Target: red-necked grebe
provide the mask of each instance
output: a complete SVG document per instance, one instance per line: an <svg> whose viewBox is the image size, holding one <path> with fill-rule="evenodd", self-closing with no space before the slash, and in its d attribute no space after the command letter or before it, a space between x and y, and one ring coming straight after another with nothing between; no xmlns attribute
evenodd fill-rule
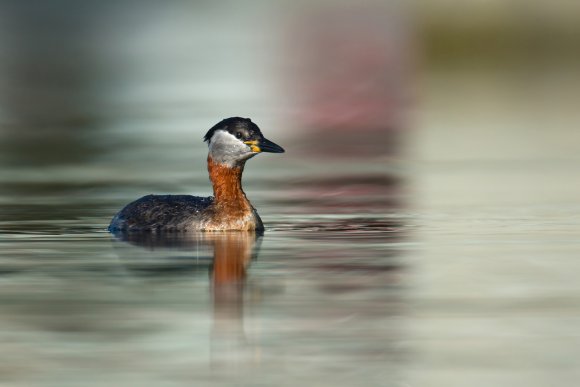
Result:
<svg viewBox="0 0 580 387"><path fill-rule="evenodd" d="M109 227L110 232L127 231L136 231L163 232L197 230L211 231L230 230L253 230L262 231L264 227L260 217L247 198L242 188L241 180L245 162L260 152L284 153L283 148L265 138L256 124L247 118L233 117L221 121L208 131L203 140L208 143L209 151L207 160L209 176L213 186L214 197L199 197L187 195L148 195L130 203L114 216Z"/></svg>

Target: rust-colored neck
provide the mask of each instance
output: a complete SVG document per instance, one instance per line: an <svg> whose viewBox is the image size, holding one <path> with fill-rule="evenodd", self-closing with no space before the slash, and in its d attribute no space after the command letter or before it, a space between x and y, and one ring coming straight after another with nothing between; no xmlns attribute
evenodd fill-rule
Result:
<svg viewBox="0 0 580 387"><path fill-rule="evenodd" d="M213 186L214 196L215 203L225 205L229 204L234 205L250 205L242 188L242 184L241 182L244 165L230 167L223 164L215 163L212 158L208 155L208 168L209 176Z"/></svg>

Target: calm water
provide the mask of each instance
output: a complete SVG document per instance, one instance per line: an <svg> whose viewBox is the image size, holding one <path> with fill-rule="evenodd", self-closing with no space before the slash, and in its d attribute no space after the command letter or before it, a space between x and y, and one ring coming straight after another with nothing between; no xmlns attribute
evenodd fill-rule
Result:
<svg viewBox="0 0 580 387"><path fill-rule="evenodd" d="M199 234L183 239L118 241L104 230L111 216L124 202L150 191L166 192L163 174L125 179L123 168L109 167L110 181L98 174L50 182L28 169L3 185L1 232L1 376L3 384L16 386L109 385L291 385L298 383L324 385L511 385L544 386L554 379L572 381L577 375L580 286L575 276L579 268L580 190L575 179L578 164L572 161L541 162L394 162L361 156L343 159L297 157L300 142L285 140L285 155L261 155L248 163L246 189L268 227L262 238L247 233ZM202 165L197 164L191 180L178 170L170 191L208 193ZM184 146L180 156L187 160L192 150ZM126 158L140 157L140 149L132 149ZM170 171L173 159L162 161ZM320 168L307 168L314 161ZM193 149L203 153L203 144Z"/></svg>
<svg viewBox="0 0 580 387"><path fill-rule="evenodd" d="M246 190L268 226L263 238L248 233L196 234L174 239L135 238L125 243L104 231L113 213L127 201L148 191L210 193L203 162L183 167L183 181L164 189L156 176L125 178L123 167L105 166L109 178L79 176L80 180L46 181L33 170L24 168L3 186L1 231L1 299L2 381L8 385L152 385L222 384L235 381L241 385L282 385L317 380L322 384L356 384L362 379L371 384L398 383L403 377L401 368L411 356L407 321L410 311L408 303L409 254L417 250L416 217L411 210L402 171L386 173L387 163L363 158L341 159L299 157L299 142L275 140L284 144L288 152L281 157L263 154L246 165ZM193 152L206 153L198 138L178 153L186 163ZM141 149L127 149L124 158L140 157ZM169 172L173 163L160 157ZM176 152L180 144L163 144ZM322 164L319 168L307 168L312 163ZM52 176L59 180L58 167Z"/></svg>
<svg viewBox="0 0 580 387"><path fill-rule="evenodd" d="M1 386L307 386L573 386L579 378L580 270L580 151L577 125L531 114L532 107L521 104L529 93L511 73L479 79L472 74L426 77L425 101L408 131L397 126L391 92L401 77L393 65L373 56L350 72L337 71L326 85L315 82L325 67L316 44L305 48L314 63L303 79L282 76L301 41L279 50L286 32L268 29L287 16L283 8L255 6L244 12L226 12L220 7L202 8L184 0L165 8L148 4L142 13L105 3L70 16L47 8L40 18L31 7L8 6L0 46L10 59L0 70L2 108L0 112L0 378ZM105 232L112 215L128 202L149 193L210 195L202 136L219 118L239 114L253 117L266 136L288 150L284 155L262 154L247 163L244 188L267 226L264 236L245 233L194 234L181 238L134 237L124 242ZM385 36L383 18L358 12L354 30L341 30L352 10L338 8L333 28L340 40L363 28L361 41L384 44L364 37ZM366 76L384 65L391 77L370 88L372 97L361 102L359 94L322 106L344 77L348 87L368 84ZM320 14L330 14L322 7L295 22L307 36L316 36ZM311 97L290 105L288 87L305 81ZM358 58L357 43L344 52L331 52L334 58ZM333 40L327 37L318 42L327 57ZM355 116L328 115L346 108ZM218 30L210 20L223 20Z"/></svg>

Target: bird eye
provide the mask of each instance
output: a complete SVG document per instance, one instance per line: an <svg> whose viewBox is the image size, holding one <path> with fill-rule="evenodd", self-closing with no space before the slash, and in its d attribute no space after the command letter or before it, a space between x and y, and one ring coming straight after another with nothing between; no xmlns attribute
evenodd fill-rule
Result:
<svg viewBox="0 0 580 387"><path fill-rule="evenodd" d="M236 135L236 136L238 139L242 139L243 136L241 132L237 132Z"/></svg>

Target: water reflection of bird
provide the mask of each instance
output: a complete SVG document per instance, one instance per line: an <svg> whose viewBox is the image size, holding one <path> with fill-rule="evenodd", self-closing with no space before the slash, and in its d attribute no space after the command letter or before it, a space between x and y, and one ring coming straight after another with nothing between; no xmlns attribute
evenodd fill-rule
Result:
<svg viewBox="0 0 580 387"><path fill-rule="evenodd" d="M174 275L191 275L192 271L205 274L209 269L214 287L227 286L243 283L245 276L245 270L252 260L257 259L262 233L253 231L226 231L218 233L211 233L196 231L185 233L171 233L127 232L119 231L114 233L116 240L114 245L127 272L135 276L152 276L156 277Z"/></svg>
<svg viewBox="0 0 580 387"><path fill-rule="evenodd" d="M129 204L113 217L108 231L176 231L199 230L213 231L224 230L263 230L264 226L259 216L247 198L242 188L241 179L245 163L250 158L261 152L284 153L283 148L265 138L256 124L249 119L237 117L232 117L221 121L209 130L204 138L209 147L208 162L208 170L214 193L214 197L199 197L187 195L147 195Z"/></svg>
<svg viewBox="0 0 580 387"><path fill-rule="evenodd" d="M260 293L260 289L252 286L248 291L246 283L247 270L252 260L257 259L261 237L260 233L252 231L228 231L217 233L198 232L182 233L128 233L120 232L115 234L120 240L140 248L126 247L118 249L128 273L135 277L148 277L161 278L176 274L191 273L192 269L203 273L207 267L210 273L210 288L213 308L211 331L211 348L210 353L212 366L219 367L221 372L245 362L255 362L254 352L259 352L258 343L248 339L244 327L244 314L245 304L249 303L250 307L256 302L252 297L244 297L255 292ZM200 261L184 260L182 256L175 256L179 252L189 253L191 258L195 258L200 250L206 252L205 248L209 248L210 254ZM206 258L213 256L209 263ZM144 262L148 255L151 260Z"/></svg>

